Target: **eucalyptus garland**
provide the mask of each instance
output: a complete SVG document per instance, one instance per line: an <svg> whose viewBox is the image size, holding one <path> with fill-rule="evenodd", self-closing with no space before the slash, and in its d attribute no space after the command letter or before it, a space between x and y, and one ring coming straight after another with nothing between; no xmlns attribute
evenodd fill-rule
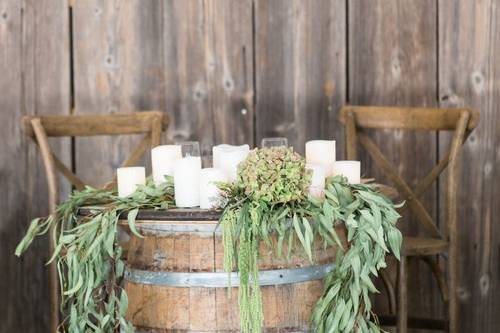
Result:
<svg viewBox="0 0 500 333"><path fill-rule="evenodd" d="M325 193L326 198L322 201L306 196L310 177L306 172L304 160L290 148L276 147L251 151L247 159L239 165L237 181L233 184L220 184L227 202L222 217L224 253L224 268L228 273L237 268L240 280L239 298L241 329L243 333L261 333L263 321L262 300L258 280L259 243L263 242L273 249L273 237L277 238L277 255L282 256L283 243L287 245L287 257L299 247L313 263L312 245L318 237L327 246L337 246L339 250L335 268L330 272L325 280L325 292L316 305L311 320L313 332L380 332L379 326L372 321L371 305L369 295L376 291L370 277L386 266L385 255L392 252L398 259L402 239L400 231L395 227L399 216L392 202L376 191L369 185L349 185L344 177L328 178ZM343 223L347 230L347 246L343 245L334 228Z"/></svg>
<svg viewBox="0 0 500 333"><path fill-rule="evenodd" d="M395 210L396 206L388 199L377 192L369 185L349 185L343 177L336 177L328 181L323 212L317 216L319 220L330 219L334 216L335 223L343 223L347 231L348 248L340 250L336 263L336 267L325 277L325 289L324 293L315 306L311 320L314 332L320 333L333 332L382 332L378 324L370 319L377 319L372 313L371 308L370 293L378 292L371 280L371 275L378 276L378 271L386 267L385 255L392 253L399 260L402 240L401 232L396 228L396 223L400 216Z"/></svg>
<svg viewBox="0 0 500 333"><path fill-rule="evenodd" d="M371 309L370 294L377 291L370 279L386 266L385 258L390 252L399 258L402 236L396 225L399 216L393 203L369 185L349 185L344 177L328 178L323 201L308 196L309 175L302 157L286 146L253 150L239 166L237 182L219 184L224 198L224 209L220 222L223 228L224 268L227 272L238 271L240 280L239 297L241 329L243 333L261 333L263 324L262 298L259 283L259 248L262 241L279 256L289 256L299 249L313 262L313 245L316 240L338 248L335 268L326 276L324 293L315 306L311 320L312 331L320 333L333 332L381 332ZM125 266L117 239L117 229L121 214L128 214L129 229L140 237L135 227L135 220L139 209L168 209L174 206L172 179L157 187L150 182L126 198L120 198L113 192L98 190L89 187L80 192L74 192L68 200L60 205L54 214L46 218L37 218L32 221L26 235L15 250L19 257L29 246L35 237L45 234L53 227L56 247L50 262L56 259L62 294L62 311L67 314L58 332L118 332L121 328L126 332L133 332L133 327L125 318L128 301L122 282ZM335 229L339 225L345 226L347 233L347 244L343 244ZM84 216L80 214L82 207L91 212Z"/></svg>
<svg viewBox="0 0 500 333"><path fill-rule="evenodd" d="M122 258L122 249L117 242L117 229L121 213L128 214L128 222L130 230L140 237L135 227L135 219L139 209L167 209L174 205L172 180L168 181L158 186L149 181L147 186L141 186L131 197L119 198L114 192L99 190L89 187L82 191L73 193L67 201L59 205L55 213L46 218L37 218L32 221L26 235L15 250L18 257L25 252L35 237L45 234L51 227L55 225L53 237L56 241L56 248L49 263L56 259L62 297L61 310L67 315L57 332L85 333L90 332L119 332L121 327L125 332L133 332L133 326L124 318L128 305L127 295L121 284L124 274L125 264ZM78 213L84 207L89 213L83 217Z"/></svg>

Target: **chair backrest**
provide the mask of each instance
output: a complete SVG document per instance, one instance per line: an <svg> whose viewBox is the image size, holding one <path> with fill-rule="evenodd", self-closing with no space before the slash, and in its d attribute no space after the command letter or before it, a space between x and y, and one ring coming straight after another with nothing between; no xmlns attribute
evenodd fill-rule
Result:
<svg viewBox="0 0 500 333"><path fill-rule="evenodd" d="M48 201L50 214L55 212L57 206L58 192L56 169L62 173L76 189L84 189L85 183L78 177L62 162L55 155L49 145L48 137L68 137L110 135L145 134L143 138L132 152L129 158L124 162L123 166L130 166L137 162L144 153L147 147L153 147L160 144L162 131L168 127L169 119L165 113L157 111L144 111L135 113L104 115L77 115L61 116L57 115L49 116L27 116L22 119L22 123L25 133L37 143L41 152L48 185ZM59 320L59 302L57 269L54 261L49 266L49 283L51 310L51 331L57 331ZM55 251L55 237L49 237L49 255ZM111 188L116 181L115 177L104 187ZM56 226L52 225L51 234Z"/></svg>
<svg viewBox="0 0 500 333"><path fill-rule="evenodd" d="M66 166L52 151L48 142L48 137L68 137L112 135L145 134L143 138L132 152L129 158L124 162L122 166L131 166L139 160L148 147L153 147L159 145L161 140L161 133L168 127L169 119L165 113L158 111L142 111L142 112L102 115L73 115L63 116L57 115L39 116L28 116L23 118L22 122L25 133L35 141L40 148L45 168L49 189L49 197L56 196L48 201L54 203L57 199L57 178L54 173L56 169L62 173L76 189L84 189L85 183ZM117 179L113 178L111 182L107 183L104 187L110 188ZM52 212L54 207L49 207Z"/></svg>
<svg viewBox="0 0 500 333"><path fill-rule="evenodd" d="M357 159L357 142L364 147L382 173L391 181L401 195L406 201L406 205L412 210L421 226L433 237L441 238L441 233L428 212L422 204L420 198L433 182L437 180L440 174L448 167L448 176L447 207L448 211L447 228L449 233L456 229L456 210L457 174L456 161L461 146L472 130L476 127L479 120L479 114L476 110L464 109L424 108L394 107L357 106L344 106L340 113L340 121L345 125L346 133L346 145L347 159ZM380 150L376 144L367 134L365 129L393 129L443 131L454 131L453 138L449 150L444 156L417 185L413 191L397 172Z"/></svg>

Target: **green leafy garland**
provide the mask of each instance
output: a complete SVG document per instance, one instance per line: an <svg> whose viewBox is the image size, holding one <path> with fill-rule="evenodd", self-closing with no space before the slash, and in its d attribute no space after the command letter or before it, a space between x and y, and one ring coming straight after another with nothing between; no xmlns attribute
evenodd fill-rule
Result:
<svg viewBox="0 0 500 333"><path fill-rule="evenodd" d="M326 246L335 246L339 248L336 266L325 279L325 292L316 305L312 316L311 325L314 332L380 332L379 326L371 321L372 315L369 294L376 291L370 277L386 266L385 259L386 254L392 252L399 258L402 237L395 225L399 216L392 202L376 191L369 185L349 185L344 177L329 178L325 189L326 199L321 201L306 196L309 177L305 169L305 161L291 149L283 147L253 150L247 159L239 167L237 181L233 184L220 184L227 202L222 217L224 253L224 268L228 273L237 268L240 277L239 298L241 329L244 333L260 333L263 325L262 299L258 281L259 244L264 241L269 248L273 247L272 236L277 237L277 255L282 256L283 243L287 243L287 257L296 249L296 242L313 263L312 245L319 236ZM345 249L335 229L338 224L345 224L349 240Z"/></svg>
<svg viewBox="0 0 500 333"><path fill-rule="evenodd" d="M335 246L339 248L336 266L325 279L325 293L316 304L311 320L313 332L380 332L378 325L372 321L370 293L376 291L370 277L386 266L385 257L389 252L399 257L402 236L395 224L399 217L392 202L377 192L369 185L349 185L343 177L328 178L325 192L326 198L321 201L306 196L310 175L306 172L304 159L286 147L253 150L239 168L237 181L233 184L219 184L226 200L222 217L224 253L224 269L229 272L237 269L240 279L239 296L241 328L244 333L261 333L263 322L262 298L258 281L259 244L263 241L281 257L286 244L288 258L299 247L313 263L313 243L320 238L326 246ZM127 332L133 332L133 327L124 317L128 304L127 296L121 285L125 267L122 257L122 250L116 239L119 215L127 212L130 230L139 236L135 227L135 219L139 209L168 209L174 205L172 180L166 182L158 187L149 182L128 198L118 198L115 193L89 188L72 194L69 200L60 205L54 215L33 220L25 236L16 249L16 255L20 256L29 246L35 237L45 234L53 226L56 249L50 261L56 260L62 293L62 309L68 314L59 332L118 332L121 326ZM347 230L348 243L345 247L334 229L342 223ZM91 213L82 218L79 211L90 206ZM274 250L273 237L278 240Z"/></svg>
<svg viewBox="0 0 500 333"><path fill-rule="evenodd" d="M121 327L126 332L133 332L133 326L124 318L128 304L127 294L121 285L124 274L125 263L122 258L122 249L117 241L117 231L119 218L122 213L127 213L130 230L139 236L135 227L135 219L139 209L167 209L174 205L172 180L170 179L158 187L149 181L147 186L140 186L137 191L129 197L121 198L114 193L88 187L82 191L73 193L67 201L59 205L55 213L46 218L37 218L32 221L26 235L15 250L18 257L25 252L35 237L45 234L53 226L56 248L49 263L56 259L62 297L61 309L68 315L60 326L59 332L119 332ZM81 208L89 209L91 213L83 217L78 215Z"/></svg>
<svg viewBox="0 0 500 333"><path fill-rule="evenodd" d="M314 332L320 333L329 332L382 332L377 323L372 321L371 302L369 297L370 293L378 292L371 280L370 275L378 276L378 271L386 267L385 256L391 252L399 259L402 240L401 232L395 226L400 216L394 209L399 207L392 204L390 200L378 193L369 185L349 185L344 178L337 177L329 180L326 191L326 198L323 211L318 217L319 219L330 218L327 213L333 209L336 223L343 223L347 230L348 248L342 251L336 261L336 266L328 275L325 280L325 292L315 306L311 320Z"/></svg>

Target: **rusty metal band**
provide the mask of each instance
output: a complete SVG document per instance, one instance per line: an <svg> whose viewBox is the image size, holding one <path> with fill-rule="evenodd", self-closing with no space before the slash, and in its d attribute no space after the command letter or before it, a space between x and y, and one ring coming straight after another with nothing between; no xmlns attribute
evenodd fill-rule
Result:
<svg viewBox="0 0 500 333"><path fill-rule="evenodd" d="M149 271L133 269L128 268L125 273L125 279L128 281L141 284L177 287L193 287L216 288L227 287L230 285L235 287L239 286L239 278L238 273L234 272L230 274L223 272L177 272L155 271ZM271 270L259 271L259 285L264 286L273 285L290 284L322 279L326 274L332 270L334 264L321 265L287 269Z"/></svg>

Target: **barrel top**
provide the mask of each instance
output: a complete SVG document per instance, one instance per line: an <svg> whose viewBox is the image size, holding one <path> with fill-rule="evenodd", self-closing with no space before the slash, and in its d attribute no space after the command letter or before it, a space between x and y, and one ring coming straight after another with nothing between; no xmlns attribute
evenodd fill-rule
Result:
<svg viewBox="0 0 500 333"><path fill-rule="evenodd" d="M222 213L222 210L209 210L197 208L173 208L171 209L162 210L144 209L139 210L136 220L161 221L218 221ZM98 210L98 207L90 207L86 208L82 208L79 213L84 216L91 214L91 211ZM119 218L126 219L127 217L127 213L123 212Z"/></svg>

